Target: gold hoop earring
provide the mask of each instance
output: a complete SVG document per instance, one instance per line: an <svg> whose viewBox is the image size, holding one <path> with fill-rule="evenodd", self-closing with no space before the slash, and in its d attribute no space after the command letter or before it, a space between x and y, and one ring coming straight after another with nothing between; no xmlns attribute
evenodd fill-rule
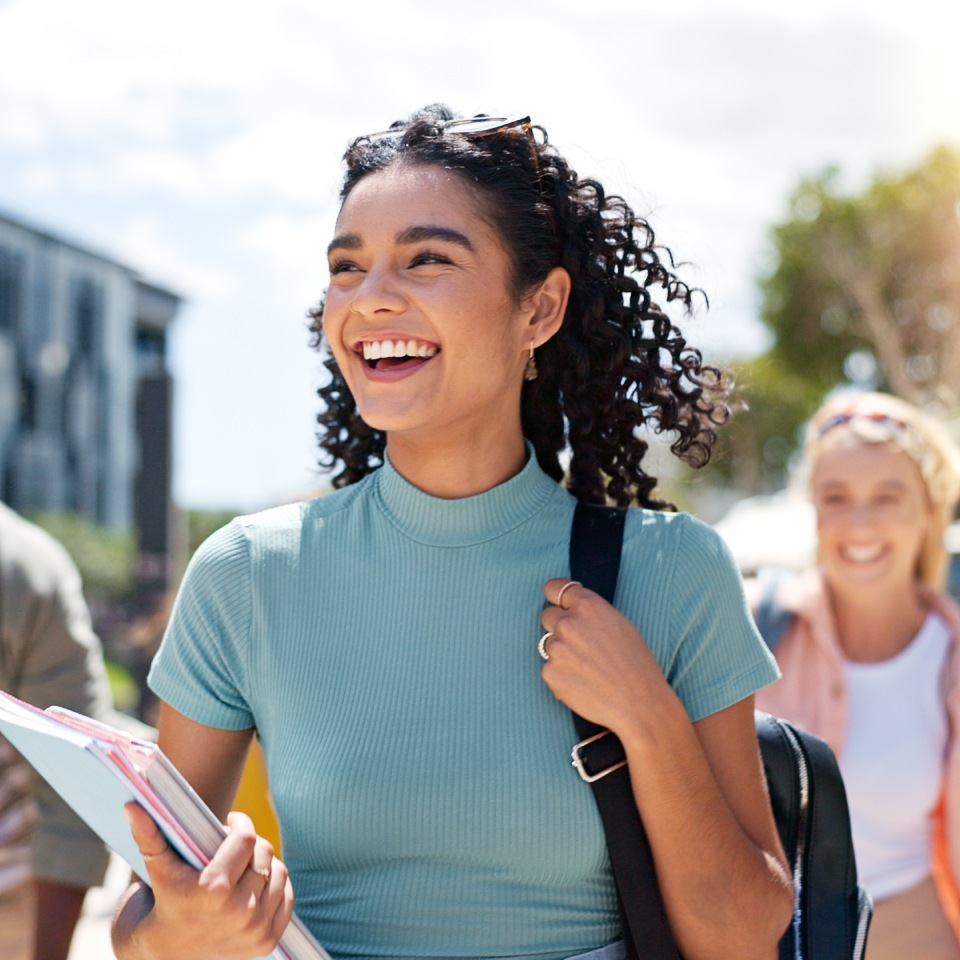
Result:
<svg viewBox="0 0 960 960"><path fill-rule="evenodd" d="M523 376L524 381L532 381L537 379L538 375L538 370L536 365L533 342L531 338L531 344L529 352L529 356L526 365Z"/></svg>

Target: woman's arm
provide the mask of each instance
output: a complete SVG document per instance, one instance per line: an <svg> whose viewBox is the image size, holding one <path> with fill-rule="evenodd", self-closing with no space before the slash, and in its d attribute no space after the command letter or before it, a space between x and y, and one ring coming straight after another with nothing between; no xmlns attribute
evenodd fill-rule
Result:
<svg viewBox="0 0 960 960"><path fill-rule="evenodd" d="M244 960L270 954L292 915L292 893L284 865L274 857L271 844L256 835L251 821L244 814L227 813L235 795L253 730L227 731L200 725L164 704L161 708L158 744L219 818L226 819L229 834L209 864L199 873L174 854L149 816L133 804L127 805L132 831L148 867L152 889L137 879L122 897L114 916L113 945L117 957L124 960Z"/></svg>
<svg viewBox="0 0 960 960"><path fill-rule="evenodd" d="M553 605L543 613L543 626L555 634L549 641L542 676L556 697L583 716L614 731L624 744L638 808L647 830L670 923L682 955L689 960L720 960L724 958L776 958L778 941L793 914L792 884L768 801L754 726L752 697L693 724L633 625L596 594L579 586L565 591L564 609ZM564 580L549 580L545 594L553 604Z"/></svg>

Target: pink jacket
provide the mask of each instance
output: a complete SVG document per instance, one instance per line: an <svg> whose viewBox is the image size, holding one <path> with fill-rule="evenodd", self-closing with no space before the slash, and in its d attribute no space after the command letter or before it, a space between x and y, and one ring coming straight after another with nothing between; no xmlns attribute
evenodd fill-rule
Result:
<svg viewBox="0 0 960 960"><path fill-rule="evenodd" d="M797 614L774 651L783 677L756 694L757 708L784 717L824 739L838 757L842 756L847 707L841 654L830 604L819 571L812 570L784 582L777 591L777 603ZM943 789L934 816L933 845L934 877L945 911L960 939L960 889L956 880L960 875L960 700L960 607L948 596L929 590L924 597L930 608L944 619L952 638L951 656L943 676L942 691L951 733L944 764ZM748 581L747 590L754 610L760 598L757 581Z"/></svg>

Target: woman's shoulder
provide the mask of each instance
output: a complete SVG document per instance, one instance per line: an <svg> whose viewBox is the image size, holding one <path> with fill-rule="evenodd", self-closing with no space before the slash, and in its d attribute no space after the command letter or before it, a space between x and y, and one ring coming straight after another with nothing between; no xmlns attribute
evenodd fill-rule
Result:
<svg viewBox="0 0 960 960"><path fill-rule="evenodd" d="M726 561L732 558L726 543L713 527L694 515L683 511L660 511L644 508L630 508L627 513L625 532L625 542L634 542L656 550L670 549L679 552L723 556Z"/></svg>
<svg viewBox="0 0 960 960"><path fill-rule="evenodd" d="M369 476L358 482L346 487L321 493L315 496L278 505L250 514L235 518L244 529L255 531L266 531L299 526L323 519L347 509L363 496L368 487L371 477Z"/></svg>
<svg viewBox="0 0 960 960"><path fill-rule="evenodd" d="M645 590L670 593L674 595L707 591L739 596L742 590L740 572L726 543L714 529L702 520L686 512L661 512L644 509L632 509L628 511L624 535L623 566L626 573L642 580Z"/></svg>
<svg viewBox="0 0 960 960"><path fill-rule="evenodd" d="M347 510L362 497L366 482L362 481L354 485L310 498L269 507L256 512L235 517L209 536L195 552L193 563L202 563L213 558L222 561L232 555L246 557L251 554L276 553L299 549L304 535L322 528L324 521L341 512Z"/></svg>

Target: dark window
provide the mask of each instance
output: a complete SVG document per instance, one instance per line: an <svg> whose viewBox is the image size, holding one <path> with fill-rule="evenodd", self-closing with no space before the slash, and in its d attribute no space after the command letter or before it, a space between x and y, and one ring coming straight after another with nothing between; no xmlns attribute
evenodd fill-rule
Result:
<svg viewBox="0 0 960 960"><path fill-rule="evenodd" d="M37 393L35 381L28 374L22 374L20 380L20 425L28 431L36 429L37 425Z"/></svg>
<svg viewBox="0 0 960 960"><path fill-rule="evenodd" d="M162 373L165 369L166 340L163 332L141 330L136 333L136 351L138 371L142 376Z"/></svg>
<svg viewBox="0 0 960 960"><path fill-rule="evenodd" d="M96 353L101 310L101 291L92 278L85 276L75 280L73 298L75 325L77 341L77 349L80 356L92 356Z"/></svg>
<svg viewBox="0 0 960 960"><path fill-rule="evenodd" d="M23 274L23 256L12 249L0 246L0 331L14 331L18 328L22 304Z"/></svg>

